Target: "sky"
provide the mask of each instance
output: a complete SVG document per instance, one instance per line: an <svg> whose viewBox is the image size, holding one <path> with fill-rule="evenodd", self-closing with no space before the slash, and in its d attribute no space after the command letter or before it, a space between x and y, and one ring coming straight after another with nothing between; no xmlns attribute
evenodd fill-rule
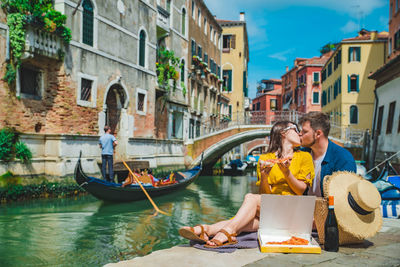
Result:
<svg viewBox="0 0 400 267"><path fill-rule="evenodd" d="M295 57L309 58L320 55L319 51L321 47L330 42L335 44L343 39L356 36L361 28L369 30L388 31L389 9L389 0L253 0L204 0L211 13L219 19L239 20L239 12L245 12L249 42L250 58L248 69L249 97L255 98L257 82L263 79L280 79L285 72L286 66L293 67Z"/></svg>

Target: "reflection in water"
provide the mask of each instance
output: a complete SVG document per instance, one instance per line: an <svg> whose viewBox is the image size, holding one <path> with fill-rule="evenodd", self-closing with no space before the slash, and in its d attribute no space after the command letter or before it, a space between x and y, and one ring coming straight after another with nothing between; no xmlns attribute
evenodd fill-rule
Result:
<svg viewBox="0 0 400 267"><path fill-rule="evenodd" d="M250 176L238 176L234 177L226 176L201 176L197 181L186 189L169 195L156 198L155 201L160 209L172 214L171 217L160 215L153 217L154 210L150 203L146 200L129 203L114 204L104 203L90 196L86 196L72 199L39 200L27 203L14 203L0 206L0 266L49 265L74 266L97 266L105 264L148 254L153 251L188 242L178 235L177 229L185 225L194 225L200 223L211 223L232 217L240 206L245 194L254 191L255 178Z"/></svg>

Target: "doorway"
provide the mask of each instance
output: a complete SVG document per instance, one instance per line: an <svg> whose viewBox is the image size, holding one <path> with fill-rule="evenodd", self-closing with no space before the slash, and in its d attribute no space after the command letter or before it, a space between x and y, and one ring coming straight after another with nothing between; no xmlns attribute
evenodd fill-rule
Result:
<svg viewBox="0 0 400 267"><path fill-rule="evenodd" d="M117 135L120 127L121 111L123 107L124 109L124 104L126 99L125 92L121 85L117 84L115 84L111 86L111 87L108 91L106 101L106 110L105 123L110 126L112 134Z"/></svg>

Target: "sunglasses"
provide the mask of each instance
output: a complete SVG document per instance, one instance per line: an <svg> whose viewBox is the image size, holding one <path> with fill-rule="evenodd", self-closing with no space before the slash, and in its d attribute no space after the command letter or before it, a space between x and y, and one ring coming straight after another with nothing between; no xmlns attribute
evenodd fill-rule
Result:
<svg viewBox="0 0 400 267"><path fill-rule="evenodd" d="M295 133L300 133L300 131L297 126L298 125L291 125L287 127L282 130L283 131L287 131L291 129L295 130L297 132Z"/></svg>

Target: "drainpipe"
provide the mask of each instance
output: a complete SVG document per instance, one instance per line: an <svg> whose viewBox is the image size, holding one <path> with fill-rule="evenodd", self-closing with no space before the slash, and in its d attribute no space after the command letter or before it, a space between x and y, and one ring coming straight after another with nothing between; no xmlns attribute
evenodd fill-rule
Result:
<svg viewBox="0 0 400 267"><path fill-rule="evenodd" d="M371 153L368 157L369 159L367 169L371 169L373 167L376 157L376 152L378 140L377 141L378 137L376 130L376 122L377 112L379 104L379 99L377 94L376 89L374 90L375 100L374 118L373 120L372 133L373 145Z"/></svg>

